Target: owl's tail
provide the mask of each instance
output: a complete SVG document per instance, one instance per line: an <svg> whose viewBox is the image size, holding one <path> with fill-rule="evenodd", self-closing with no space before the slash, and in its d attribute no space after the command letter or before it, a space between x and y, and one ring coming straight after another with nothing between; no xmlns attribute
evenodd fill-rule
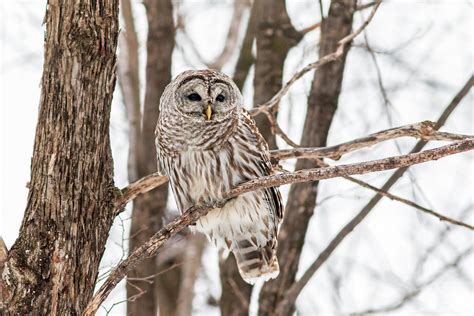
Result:
<svg viewBox="0 0 474 316"><path fill-rule="evenodd" d="M245 281L250 284L254 284L258 280L268 281L269 279L273 279L277 277L279 273L279 267L277 257L276 255L277 241L275 237L268 241L265 246L258 246L255 240L249 239L247 236L241 239L237 238L231 245L231 250L234 254L240 274Z"/></svg>

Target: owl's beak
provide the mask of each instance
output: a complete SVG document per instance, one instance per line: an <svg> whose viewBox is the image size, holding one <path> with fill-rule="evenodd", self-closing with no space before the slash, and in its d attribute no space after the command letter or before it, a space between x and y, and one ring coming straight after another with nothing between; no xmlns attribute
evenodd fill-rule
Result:
<svg viewBox="0 0 474 316"><path fill-rule="evenodd" d="M208 103L208 106L206 112L207 117L208 121L211 120L212 112L211 103Z"/></svg>

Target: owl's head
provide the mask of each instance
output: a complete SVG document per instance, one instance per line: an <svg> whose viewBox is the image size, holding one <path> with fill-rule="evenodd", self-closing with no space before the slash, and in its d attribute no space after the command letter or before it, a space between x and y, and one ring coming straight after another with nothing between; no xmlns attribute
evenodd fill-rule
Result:
<svg viewBox="0 0 474 316"><path fill-rule="evenodd" d="M181 115L195 122L207 123L223 121L231 117L238 108L242 107L242 96L238 88L232 80L225 74L216 70L190 70L182 73L173 80L166 89L160 103L160 112L167 112L172 111L174 115Z"/></svg>

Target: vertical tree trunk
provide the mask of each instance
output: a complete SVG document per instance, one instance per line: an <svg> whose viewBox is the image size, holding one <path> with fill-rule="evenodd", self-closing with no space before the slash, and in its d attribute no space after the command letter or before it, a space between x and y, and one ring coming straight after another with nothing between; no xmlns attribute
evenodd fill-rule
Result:
<svg viewBox="0 0 474 316"><path fill-rule="evenodd" d="M112 96L115 84L116 52L118 29L118 1L82 1L78 3L70 1L49 0L46 14L45 56L39 114L32 160L27 207L18 238L9 252L0 283L4 304L2 315L80 315L92 295L100 261L114 216L113 205L115 190L113 179L113 166L109 138L109 119Z"/></svg>
<svg viewBox="0 0 474 316"><path fill-rule="evenodd" d="M280 231L279 238L278 257L281 269L278 279L266 283L261 292L259 315L274 315L274 309L294 280L298 268L301 251L303 246L308 223L314 212L318 182L310 183L295 184L291 186L288 202L286 206L284 221ZM349 46L348 44L341 60L322 66L315 73L309 98L308 107L301 143L302 147L320 147L325 146L328 132L335 112L337 108L343 75L345 62ZM319 56L324 56L335 51L339 40L350 34L356 1L352 0L340 0L331 2L329 13L322 23ZM316 163L310 160L298 160L296 170L318 167ZM293 315L294 305L290 310L287 315Z"/></svg>
<svg viewBox="0 0 474 316"><path fill-rule="evenodd" d="M137 165L137 174L139 178L155 172L157 168L154 132L159 113L159 101L162 93L171 79L171 59L174 46L175 34L172 5L171 0L147 0L145 4L147 13L148 27L145 98L142 119L142 129L138 146ZM158 263L155 257L143 261L129 276L136 279L148 278L146 281L133 281L133 285L127 284L127 293L128 299L140 293L137 287L144 292L139 299L128 303L127 310L128 315L142 316L151 315L155 316L159 307L160 315L174 315L177 304L180 280L180 272L178 268L168 271L164 274L149 278L154 275L179 261L179 257ZM168 192L168 186L161 187L137 198L134 202L129 246L130 252L140 246L162 227L162 220L165 214Z"/></svg>
<svg viewBox="0 0 474 316"><path fill-rule="evenodd" d="M252 53L252 48L255 37L257 21L257 7L254 3L251 9L250 16L248 21L246 30L235 68L233 79L239 89L242 90L244 86L246 80L251 67L254 62L254 57Z"/></svg>
<svg viewBox="0 0 474 316"><path fill-rule="evenodd" d="M138 180L137 172L138 156L138 147L141 137L141 110L139 68L139 48L138 37L135 28L132 6L130 0L120 0L120 10L124 23L124 30L120 33L119 40L119 49L120 53L118 57L118 81L126 110L129 127L129 150L127 166L128 177L129 183Z"/></svg>
<svg viewBox="0 0 474 316"><path fill-rule="evenodd" d="M255 64L254 89L254 107L269 100L278 92L282 85L282 81L284 62L289 50L300 41L302 35L294 29L287 13L284 0L260 0L255 3L257 7L257 25L256 38L257 54ZM257 125L262 133L271 149L276 149L276 144L275 136L271 132L271 125L265 115L261 114L255 117Z"/></svg>
<svg viewBox="0 0 474 316"><path fill-rule="evenodd" d="M242 87L246 79L242 74L246 74L251 64L251 45L253 41L248 38L252 33L256 33L257 54L255 62L254 93L254 107L267 101L281 88L284 63L289 50L301 40L302 35L294 29L287 13L284 0L259 0L254 3L249 21L248 28L236 68L235 78ZM226 260L220 264L221 274L222 294L220 302L221 315L226 316L248 315L252 287L243 281L238 271L234 258L231 253ZM263 115L258 115L256 119L257 126L272 150L276 147L276 141L267 118Z"/></svg>

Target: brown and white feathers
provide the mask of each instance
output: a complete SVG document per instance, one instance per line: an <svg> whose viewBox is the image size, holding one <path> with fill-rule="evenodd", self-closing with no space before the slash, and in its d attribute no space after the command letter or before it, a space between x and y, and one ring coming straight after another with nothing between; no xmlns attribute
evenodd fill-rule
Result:
<svg viewBox="0 0 474 316"><path fill-rule="evenodd" d="M224 194L240 183L272 173L267 144L257 129L253 120L243 107L243 98L235 83L223 73L213 70L184 71L168 85L160 99L160 114L156 130L156 142L159 170L168 176L173 193L180 212L184 212L196 203L219 201L223 199ZM210 210L207 215L198 220L194 229L203 233L218 246L227 248L234 253L241 276L247 283L253 283L259 279L267 280L278 276L279 268L276 256L277 234L283 211L280 192L276 187L243 194L229 201L222 208Z"/></svg>

